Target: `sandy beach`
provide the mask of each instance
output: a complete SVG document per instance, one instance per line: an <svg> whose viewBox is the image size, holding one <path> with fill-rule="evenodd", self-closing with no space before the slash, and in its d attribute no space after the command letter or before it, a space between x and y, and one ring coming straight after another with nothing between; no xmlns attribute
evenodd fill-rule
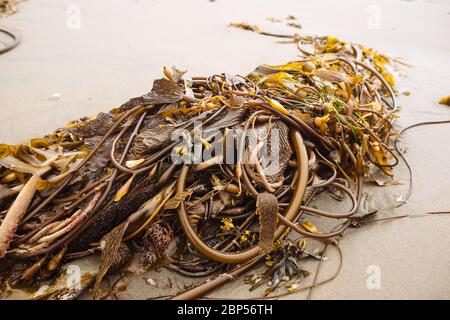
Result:
<svg viewBox="0 0 450 320"><path fill-rule="evenodd" d="M131 98L148 92L154 79L162 77L162 66L176 66L187 71L190 76L219 73L246 74L262 63L277 64L297 59L296 46L276 43L276 39L227 27L230 22L247 22L273 32L330 35L365 45L407 61L412 67L402 67L398 81L400 116L396 130L420 121L437 120L450 120L450 108L437 103L439 99L450 94L450 0L378 1L307 1L285 0L276 1L200 0L189 1L135 0L61 0L57 1L29 0L20 3L16 14L0 20L0 25L21 34L22 42L17 48L0 56L0 142L13 144L41 136L71 120L115 108ZM414 172L413 194L407 204L398 209L378 212L377 219L406 213L415 217L377 223L350 230L339 240L343 253L342 271L336 279L315 289L312 299L450 299L450 215L422 215L426 212L450 211L450 146L447 141L450 134L450 124L418 128L406 134L401 144ZM145 299L160 295L173 293L194 281L163 270L130 277L128 289L120 295L120 299ZM363 208L367 210L394 205L406 191L408 179L405 165L401 164L394 172L399 185L367 188ZM248 298L258 296L259 292L249 292L241 278L213 293L214 297ZM330 248L319 278L324 280L335 272L338 262L338 253ZM298 30L268 21L267 17L284 18L289 15L297 17L303 28ZM320 196L314 203L320 208L337 207ZM370 286L370 277L374 270L380 274L379 286ZM94 267L94 257L78 262L86 268ZM307 292L287 296L288 299L305 299ZM311 262L306 268L313 273L317 265ZM155 279L156 287L146 283L147 278ZM304 284L313 282L311 276ZM168 279L176 285L171 288ZM87 292L82 298L91 298ZM345 203L338 205L345 210Z"/></svg>

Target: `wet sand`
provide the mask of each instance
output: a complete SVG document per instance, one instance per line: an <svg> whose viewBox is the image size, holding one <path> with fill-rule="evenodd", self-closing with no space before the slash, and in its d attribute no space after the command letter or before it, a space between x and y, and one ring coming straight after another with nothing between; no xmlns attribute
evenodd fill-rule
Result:
<svg viewBox="0 0 450 320"><path fill-rule="evenodd" d="M0 20L0 25L22 33L22 43L12 51L0 56L0 143L16 143L40 136L74 119L116 107L131 97L148 92L154 79L161 77L163 65L187 69L190 75L206 75L221 72L246 74L262 63L276 64L296 59L295 46L275 43L276 39L226 27L231 22L246 21L271 31L285 33L295 31L282 24L271 24L266 17L284 18L290 14L298 17L305 34L331 35L365 44L392 55L402 57L414 65L404 69L407 77L398 81L399 91L408 90L411 96L400 95L398 101L402 107L398 128L420 121L450 119L450 108L436 104L439 98L450 94L450 1L339 1L256 1L218 0L212 3L206 0L186 1L139 0L55 1L32 0L20 3L18 14ZM373 224L360 229L349 230L340 241L344 258L342 271L336 279L314 290L312 299L394 299L450 299L450 215L410 218ZM450 210L450 147L447 140L450 135L450 125L419 128L406 134L402 144L407 151L406 156L414 169L414 189L409 202L399 209L379 213L378 218L402 214L418 215L425 212ZM121 294L122 299L143 299L174 291L193 281L164 271L132 277L127 291ZM406 191L407 172L402 164L394 173L402 185L369 188L364 206L368 208L387 207ZM255 296L240 279L216 292L213 296L242 298ZM67 27L68 8L75 4L81 8L81 28L73 30ZM331 249L318 280L331 276L337 266L338 254ZM370 270L380 270L380 289L371 289L367 286ZM324 197L315 203L322 208L336 206ZM369 19L374 11L379 10L379 29ZM155 279L158 288L148 285L142 278ZM305 293L290 295L288 299L303 299ZM308 262L306 269L314 272L315 264ZM168 278L173 279L174 287L169 289ZM59 93L60 99L50 98ZM313 281L311 276L303 285ZM345 202L338 209L345 210Z"/></svg>

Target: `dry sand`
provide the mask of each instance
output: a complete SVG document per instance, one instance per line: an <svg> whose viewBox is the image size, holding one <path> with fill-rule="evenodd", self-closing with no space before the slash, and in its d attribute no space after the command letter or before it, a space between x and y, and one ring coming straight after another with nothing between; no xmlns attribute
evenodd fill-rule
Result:
<svg viewBox="0 0 450 320"><path fill-rule="evenodd" d="M188 69L190 75L205 75L217 72L247 73L260 63L279 64L296 58L296 51L294 46L277 44L274 39L226 27L228 23L246 21L276 32L289 32L293 30L281 24L273 24L264 19L270 16L283 18L290 14L299 18L307 34L332 35L356 42L360 42L384 52L407 59L415 67L405 70L408 76L399 82L399 88L409 90L412 95L398 97L402 108L399 128L418 121L450 119L450 108L436 104L439 98L450 94L450 2L434 0L400 1L278 1L198 0L194 1L130 0L60 0L56 1L30 0L20 4L16 15L0 20L0 24L22 33L23 43L12 51L0 56L0 142L15 143L45 134L70 120L113 108L130 98L148 92L153 79L160 77L163 64ZM313 299L394 299L450 299L450 215L412 218L374 224L360 229L350 230L340 242L344 256L343 268L339 278L314 290ZM450 210L450 147L447 141L450 134L450 124L420 128L406 135L403 143L414 170L414 189L410 201L400 209L381 213L380 217L401 214L420 214L425 212ZM121 294L122 299L143 299L169 292L192 281L162 270L131 278L127 291ZM369 188L365 206L371 208L387 206L403 193L408 179L403 165L396 170L396 177L405 185ZM251 296L246 285L239 280L215 292L213 296L243 298ZM68 9L72 4L81 8L81 29L72 30L67 27ZM339 258L335 251L330 251L320 276L321 280L334 272ZM369 265L380 269L381 280L379 289L369 289L367 284ZM370 14L379 10L379 28L370 28ZM335 204L319 198L317 204L325 208ZM158 288L149 285L143 280L150 277L155 280ZM287 297L291 299L305 298L303 293ZM176 286L169 290L169 277ZM314 264L308 264L307 269L313 272ZM60 94L60 99L50 99L55 94Z"/></svg>

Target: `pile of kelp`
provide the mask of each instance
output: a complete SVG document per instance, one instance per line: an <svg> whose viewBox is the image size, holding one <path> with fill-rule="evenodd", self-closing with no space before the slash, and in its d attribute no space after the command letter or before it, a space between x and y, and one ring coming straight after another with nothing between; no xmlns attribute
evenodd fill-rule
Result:
<svg viewBox="0 0 450 320"><path fill-rule="evenodd" d="M383 175L390 177L398 160L391 148L392 126L397 117L391 59L371 49L330 37L294 36L288 39L298 46L301 59L280 65L262 65L247 76L219 74L208 77L188 77L178 69L164 69L164 78L155 81L151 92L131 100L109 112L72 122L48 135L20 145L0 145L0 279L3 291L24 287L29 289L54 280L53 289L38 294L35 298L73 298L92 283L94 298L101 298L105 288L101 280L127 267L132 257L137 257L145 267L165 267L186 276L210 279L206 282L187 291L174 298L197 298L246 272L265 266L266 272L245 277L252 289L265 284L267 296L273 297L305 289L298 284L309 273L301 266L306 259L323 260L324 253L307 250L310 238L337 247L336 237L358 222L358 209L364 182ZM66 287L64 265L75 259L94 254L102 254L98 273L80 279L76 289ZM311 199L323 192L329 193L336 201L346 201L351 205L347 212L331 212L309 206ZM316 219L331 221L329 230L321 230L310 220L313 215ZM200 150L200 157L192 158L193 149ZM170 245L176 246L168 255Z"/></svg>

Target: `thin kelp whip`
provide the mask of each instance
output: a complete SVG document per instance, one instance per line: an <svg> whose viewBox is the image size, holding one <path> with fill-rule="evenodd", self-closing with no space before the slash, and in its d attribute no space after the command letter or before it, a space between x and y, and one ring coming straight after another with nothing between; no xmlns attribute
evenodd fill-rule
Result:
<svg viewBox="0 0 450 320"><path fill-rule="evenodd" d="M8 36L13 40L6 44L6 46L0 48L0 54L6 53L7 52L13 49L18 46L21 42L21 37L17 34L13 32L2 27L0 29L0 33L6 34Z"/></svg>
<svg viewBox="0 0 450 320"><path fill-rule="evenodd" d="M413 187L413 171L411 166L404 153L400 150L399 145L400 140L401 142L401 137L408 131L412 129L424 126L444 124L449 124L450 120L439 120L435 121L427 121L415 123L408 126L400 130L397 137L394 141L394 146L395 150L404 163L408 171L408 189L406 193L401 197L399 203L392 206L377 209L369 213L371 214L379 212L386 211L398 208L403 205L407 203L412 193ZM410 215L400 216L402 218Z"/></svg>

